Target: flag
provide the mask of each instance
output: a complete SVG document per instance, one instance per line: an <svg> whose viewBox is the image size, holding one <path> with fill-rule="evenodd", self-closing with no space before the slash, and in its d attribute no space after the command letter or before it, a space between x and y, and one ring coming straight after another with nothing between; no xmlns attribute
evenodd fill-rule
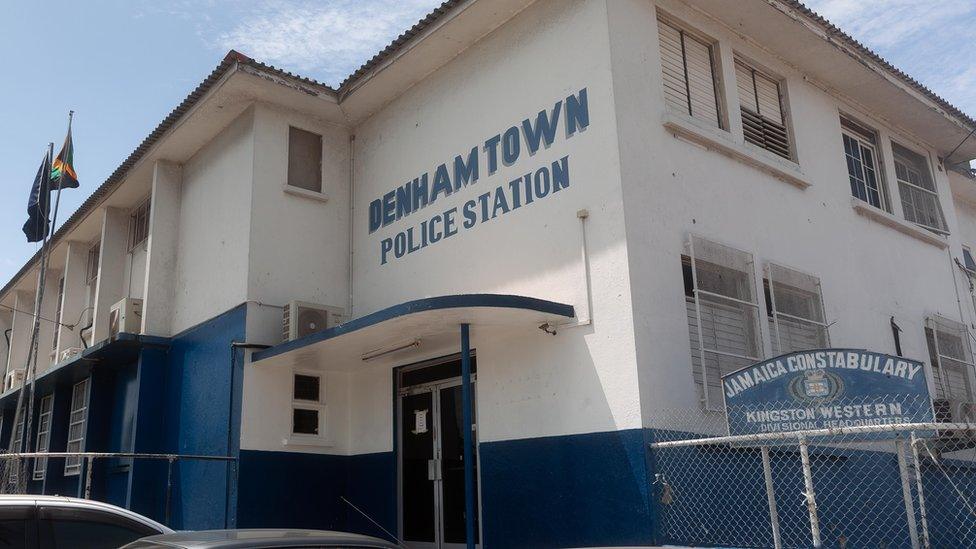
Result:
<svg viewBox="0 0 976 549"><path fill-rule="evenodd" d="M56 190L60 188L76 188L80 186L73 165L73 142L71 132L71 127L69 122L68 132L61 150L53 162L51 169L50 179L51 183L51 190Z"/></svg>
<svg viewBox="0 0 976 549"><path fill-rule="evenodd" d="M23 231L27 237L28 242L37 242L43 240L49 232L50 194L50 182L51 166L50 153L46 153L33 183L28 203L28 219L23 227Z"/></svg>

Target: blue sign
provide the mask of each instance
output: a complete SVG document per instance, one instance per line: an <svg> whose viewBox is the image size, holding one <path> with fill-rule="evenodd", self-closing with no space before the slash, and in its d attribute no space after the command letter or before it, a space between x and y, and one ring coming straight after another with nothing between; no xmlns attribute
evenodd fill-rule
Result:
<svg viewBox="0 0 976 549"><path fill-rule="evenodd" d="M738 435L845 427L933 421L933 412L923 363L905 358L856 349L817 349L786 354L725 375L722 384L730 435Z"/></svg>

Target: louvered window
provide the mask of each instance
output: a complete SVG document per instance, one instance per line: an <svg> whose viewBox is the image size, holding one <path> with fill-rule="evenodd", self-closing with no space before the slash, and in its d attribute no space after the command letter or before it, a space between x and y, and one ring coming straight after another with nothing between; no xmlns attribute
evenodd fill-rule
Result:
<svg viewBox="0 0 976 549"><path fill-rule="evenodd" d="M38 419L38 429L36 437L35 451L41 453L49 452L49 448L51 429L51 421L53 409L53 393L42 397L40 404L40 411ZM40 457L35 460L33 474L33 480L44 480L46 472L47 461L47 457Z"/></svg>
<svg viewBox="0 0 976 549"><path fill-rule="evenodd" d="M72 391L66 448L66 452L73 453L85 452L85 441L86 437L90 391L90 378L75 384ZM69 456L65 458L64 476L76 475L80 473L82 460L82 456Z"/></svg>
<svg viewBox="0 0 976 549"><path fill-rule="evenodd" d="M941 317L932 317L926 320L925 334L928 347L934 385L934 397L938 399L960 400L970 402L974 400L970 380L970 374L974 366L968 331L964 325Z"/></svg>
<svg viewBox="0 0 976 549"><path fill-rule="evenodd" d="M921 156L896 143L892 143L896 175L905 218L909 221L938 232L946 232L946 222L938 198L937 191L927 161Z"/></svg>
<svg viewBox="0 0 976 549"><path fill-rule="evenodd" d="M713 54L712 47L707 43L670 24L659 19L659 32L665 99L668 108L674 111L689 115L710 125L718 127L722 127L717 100Z"/></svg>
<svg viewBox="0 0 976 549"><path fill-rule="evenodd" d="M853 196L885 211L890 211L886 190L881 174L878 168L879 163L876 134L854 122L841 117L842 136L850 185Z"/></svg>
<svg viewBox="0 0 976 549"><path fill-rule="evenodd" d="M790 143L783 110L779 83L737 59L735 61L736 78L745 140L750 143L763 148L787 159L791 158Z"/></svg>
<svg viewBox="0 0 976 549"><path fill-rule="evenodd" d="M772 349L774 356L802 350L825 348L829 347L828 328L825 319L820 281L817 277L775 264L771 263L766 265L766 300L770 326Z"/></svg>
<svg viewBox="0 0 976 549"><path fill-rule="evenodd" d="M146 200L134 209L130 215L129 228L128 251L132 250L147 240L149 232L151 205L151 199L147 198Z"/></svg>
<svg viewBox="0 0 976 549"><path fill-rule="evenodd" d="M713 410L722 408L721 376L738 370L760 360L763 354L761 340L758 297L754 283L752 255L693 235L687 247L688 254L684 257L685 286L694 379L705 407Z"/></svg>

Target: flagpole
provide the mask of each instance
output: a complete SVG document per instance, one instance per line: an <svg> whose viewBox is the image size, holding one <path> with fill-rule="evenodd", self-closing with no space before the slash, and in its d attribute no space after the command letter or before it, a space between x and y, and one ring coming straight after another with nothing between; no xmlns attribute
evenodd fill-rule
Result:
<svg viewBox="0 0 976 549"><path fill-rule="evenodd" d="M29 447L33 403L34 399L34 388L33 377L36 370L40 316L40 312L46 281L46 272L50 238L53 227L44 231L40 253L38 283L38 288L35 299L33 324L25 369L25 381L19 394L12 432L14 435L24 416L24 427L21 431L20 448L12 448L16 452L26 452ZM27 464L18 460L17 490L22 493L26 491L26 474L28 469ZM53 141L48 146L48 162L53 158ZM23 408L24 396L28 389L28 383L30 392L26 409ZM48 187L39 189L39 193L50 192L50 181ZM45 229L48 221L49 212L45 212L44 217ZM13 447L14 437L11 436L11 447ZM45 168L49 171L46 178L50 179L49 168Z"/></svg>

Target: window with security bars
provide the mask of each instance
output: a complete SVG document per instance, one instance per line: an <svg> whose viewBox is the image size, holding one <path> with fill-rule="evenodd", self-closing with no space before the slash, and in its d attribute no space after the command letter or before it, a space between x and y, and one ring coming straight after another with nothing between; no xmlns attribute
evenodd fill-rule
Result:
<svg viewBox="0 0 976 549"><path fill-rule="evenodd" d="M90 285L97 280L99 267L100 255L100 243L96 241L89 249L87 261L86 280Z"/></svg>
<svg viewBox="0 0 976 549"><path fill-rule="evenodd" d="M686 31L659 18L658 23L665 101L669 109L692 117L715 127L722 127L715 76L713 48L710 44Z"/></svg>
<svg viewBox="0 0 976 549"><path fill-rule="evenodd" d="M771 336L772 352L774 356L809 349L820 349L829 347L829 334L824 312L821 283L817 277L769 262L766 266L766 278L764 288Z"/></svg>
<svg viewBox="0 0 976 549"><path fill-rule="evenodd" d="M760 361L763 355L761 339L759 297L755 287L752 255L693 235L687 246L687 255L683 257L686 302L694 380L705 408L715 410L723 408L721 376Z"/></svg>
<svg viewBox="0 0 976 549"><path fill-rule="evenodd" d="M68 428L68 437L65 451L69 453L78 453L84 451L86 434L90 393L90 378L73 385ZM78 456L65 457L64 476L76 475L80 473L82 458Z"/></svg>
<svg viewBox="0 0 976 549"><path fill-rule="evenodd" d="M736 79L745 141L774 153L784 158L791 159L790 141L784 113L780 84L777 80L766 75L736 58L735 63Z"/></svg>
<svg viewBox="0 0 976 549"><path fill-rule="evenodd" d="M970 375L973 370L973 359L968 330L963 324L940 317L931 317L926 320L925 334L928 348L934 386L934 398L970 402L974 401Z"/></svg>
<svg viewBox="0 0 976 549"><path fill-rule="evenodd" d="M909 221L940 233L946 233L946 223L932 176L928 163L924 157L898 144L893 142L892 145L896 175L905 218Z"/></svg>
<svg viewBox="0 0 976 549"><path fill-rule="evenodd" d="M41 399L40 404L40 412L38 418L35 451L41 453L48 452L50 443L51 423L53 408L53 394L49 394ZM46 473L47 461L47 457L41 457L36 459L34 463L33 480L43 480Z"/></svg>
<svg viewBox="0 0 976 549"><path fill-rule="evenodd" d="M12 435L11 433L12 447L14 452L19 452L23 451L22 445L25 426L26 414L21 413L17 415L15 410L15 416L19 415L14 425ZM8 467L8 485L15 488L18 484L20 466Z"/></svg>
<svg viewBox="0 0 976 549"><path fill-rule="evenodd" d="M151 199L147 198L146 200L134 209L130 215L129 228L128 251L132 250L147 240L149 233L151 205Z"/></svg>
<svg viewBox="0 0 976 549"><path fill-rule="evenodd" d="M52 339L52 350L57 350L59 342L60 333L65 285L65 281L64 277L60 277L58 284L58 291L53 329L54 331L54 335Z"/></svg>
<svg viewBox="0 0 976 549"><path fill-rule="evenodd" d="M844 150L852 196L868 203L875 207L885 211L891 211L882 175L879 169L879 159L876 133L842 116L841 121Z"/></svg>

